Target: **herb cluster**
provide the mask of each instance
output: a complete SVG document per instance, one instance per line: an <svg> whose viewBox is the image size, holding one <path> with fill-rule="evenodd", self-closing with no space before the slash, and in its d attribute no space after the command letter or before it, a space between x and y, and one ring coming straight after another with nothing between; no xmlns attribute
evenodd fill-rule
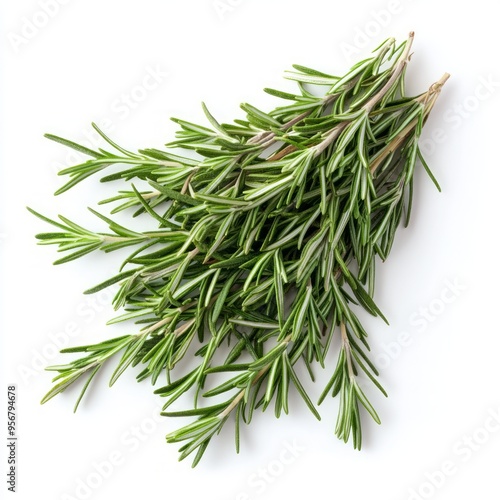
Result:
<svg viewBox="0 0 500 500"><path fill-rule="evenodd" d="M289 391L297 391L316 418L321 417L300 380L304 365L312 378L315 364L324 368L333 337L340 335L338 360L317 404L330 395L340 397L335 434L360 449L362 441L360 412L363 408L379 423L378 415L359 385L359 376L367 377L385 394L377 379L377 370L368 357L368 335L355 313L358 306L385 320L373 299L376 261L388 257L401 219L408 225L412 200L414 168L420 163L436 183L420 153L417 139L446 79L446 74L422 95L406 96L404 82L413 39L413 34L400 46L391 38L343 76L334 76L298 65L285 76L298 84L297 94L266 88L266 92L288 102L267 113L247 103L241 106L247 118L223 125L203 106L209 127L175 119L181 130L165 150L147 149L132 153L113 142L94 126L111 148L95 151L53 135L47 137L88 155L90 160L59 172L69 178L57 195L111 165L123 165L119 171L101 177L101 182L124 181L128 187L101 203L114 205L111 213L124 212L153 219L159 229L141 233L127 228L95 210L89 209L109 227L106 232L93 232L62 216L56 221L30 210L57 230L37 235L40 244L55 244L64 255L56 263L67 262L97 250L109 252L131 246L131 253L111 278L86 292L91 294L118 282L114 306L123 313L109 323L135 322L134 333L94 344L62 350L83 356L66 364L48 368L58 373L44 403L84 376L86 380L76 407L96 373L111 357L121 356L110 382L111 386L129 366L140 365L138 380L163 381L155 392L166 399L163 415L198 418L167 436L167 442L182 443L180 459L193 453L196 466L212 438L231 417L235 422L237 451L241 422L250 423L255 409L273 407L276 417L289 411ZM194 408L175 412L169 407L186 392L194 394ZM196 368L186 373L182 360L195 347ZM177 154L174 148L192 152Z"/></svg>

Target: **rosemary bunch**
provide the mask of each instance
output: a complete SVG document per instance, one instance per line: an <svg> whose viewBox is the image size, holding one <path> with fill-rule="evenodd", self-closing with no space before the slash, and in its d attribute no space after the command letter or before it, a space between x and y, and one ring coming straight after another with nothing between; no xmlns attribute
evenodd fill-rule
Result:
<svg viewBox="0 0 500 500"><path fill-rule="evenodd" d="M123 165L119 171L102 176L102 182L123 181L129 186L100 203L113 205L112 213L123 212L155 220L158 230L141 232L128 229L99 212L89 209L109 227L105 232L93 232L62 216L56 221L29 210L57 230L37 235L40 244L55 244L64 255L56 263L67 262L99 249L107 252L131 246L131 253L110 279L85 292L90 294L119 283L113 306L122 313L109 323L136 322L131 334L89 345L62 350L83 355L76 360L47 369L57 372L54 385L41 402L47 401L82 377L87 378L75 409L95 375L108 359L120 355L110 386L130 366L141 365L137 380L166 381L155 392L166 399L163 415L199 418L167 436L168 442L182 442L181 460L195 451L194 466L198 463L210 441L230 417L236 421L236 446L239 451L240 422L250 423L255 409L273 406L275 414L288 413L289 390L296 390L317 419L320 414L301 383L301 364L312 375L315 363L323 367L334 335L341 335L338 360L317 404L330 395L340 397L336 436L361 448L360 408L364 408L377 423L380 419L357 381L365 375L385 394L376 377L378 372L368 357L368 336L356 314L356 305L385 320L373 299L376 258L387 259L401 218L408 225L412 200L414 168L420 162L437 185L420 152L417 139L447 77L447 73L420 96L406 96L404 82L413 39L413 34L400 46L391 38L343 76L333 76L298 65L286 77L299 83L296 95L268 88L268 93L289 102L267 113L249 104L241 105L247 116L230 124L220 124L203 104L208 127L174 118L180 129L166 150L148 149L133 153L117 145L93 125L111 149L95 151L53 135L47 137L90 156L89 160L59 172L69 180L56 194L63 193L84 179L113 165ZM194 394L193 409L173 412L169 407L186 392ZM191 348L196 347L196 367L186 374L180 363ZM176 149L193 150L185 155L172 152Z"/></svg>

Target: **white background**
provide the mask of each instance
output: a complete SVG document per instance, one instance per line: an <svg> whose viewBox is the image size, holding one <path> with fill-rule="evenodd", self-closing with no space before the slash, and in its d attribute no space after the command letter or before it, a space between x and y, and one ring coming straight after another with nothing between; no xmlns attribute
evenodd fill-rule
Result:
<svg viewBox="0 0 500 500"><path fill-rule="evenodd" d="M120 1L47 1L45 15L41 0L2 1L1 160L1 308L3 400L8 382L18 384L19 466L17 499L201 498L216 500L295 498L371 498L377 500L499 498L500 424L500 398L498 258L499 195L498 126L500 84L498 18L489 1L477 0L464 7L452 1L360 0L355 2L262 0ZM444 191L440 195L422 172L418 171L413 223L400 231L390 260L379 267L376 298L392 324L388 327L378 320L367 320L373 349L389 399L370 392L383 422L380 427L365 418L363 451L357 452L337 440L333 433L338 400L329 400L321 407L322 421L317 423L298 399L293 398L291 415L276 421L271 413L257 416L251 426L244 429L240 456L233 453L231 426L211 445L200 465L193 471L188 460L178 463L176 445L165 445L164 436L182 422L156 418L160 402L147 383L135 384L133 370L108 390L106 376L101 376L75 416L71 411L77 392L71 390L41 407L39 401L50 385L50 376L41 367L65 360L55 350L55 342L80 345L129 331L103 325L113 314L105 293L92 302L80 292L114 272L118 261L112 256L92 256L61 267L52 267L56 249L36 246L34 234L48 229L25 210L26 204L50 216L62 213L97 229L104 229L84 208L111 194L113 186L101 186L95 177L56 199L52 194L61 183L56 171L68 162L68 150L43 138L46 131L84 142L92 120L107 127L114 139L130 148L160 147L174 136L170 116L203 121L199 104L203 99L222 122L243 115L237 106L244 100L266 109L277 103L259 90L267 85L291 90L294 85L281 79L282 72L295 62L336 74L344 71L390 35L402 40L415 29L414 55L408 73L409 91L422 92L446 71L452 74L426 127L424 148ZM150 71L156 71L157 83L148 90L138 89ZM309 386L315 400L330 374L319 373L319 384ZM2 402L1 436L5 436L6 405ZM95 468L115 457L113 471ZM1 445L0 462L5 471L6 447ZM287 444L295 448L295 455L285 452Z"/></svg>

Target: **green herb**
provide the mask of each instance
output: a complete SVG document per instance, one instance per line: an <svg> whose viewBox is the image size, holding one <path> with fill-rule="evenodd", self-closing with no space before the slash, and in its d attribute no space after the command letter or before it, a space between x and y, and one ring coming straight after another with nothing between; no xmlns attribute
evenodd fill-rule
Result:
<svg viewBox="0 0 500 500"><path fill-rule="evenodd" d="M338 360L317 404L330 395L340 397L336 436L360 449L362 441L360 413L363 407L378 424L380 419L358 382L366 377L385 395L377 379L377 370L367 355L367 334L356 314L359 307L385 320L373 299L376 260L388 258L400 220L408 224L412 199L414 170L419 161L437 185L419 151L418 139L447 77L447 73L425 92L412 98L405 94L404 80L414 34L409 39L398 46L392 38L340 78L297 65L286 77L299 83L296 95L267 88L268 93L289 102L267 113L249 104L241 105L247 116L230 124L219 123L204 105L207 127L175 118L181 129L167 150L147 149L134 153L115 144L93 125L112 150L94 151L54 135L49 138L88 155L91 159L59 172L69 180L57 194L112 165L123 165L121 170L100 178L104 182L125 181L129 187L101 203L114 205L111 213L123 212L153 220L157 230L140 232L126 228L95 210L89 209L109 227L106 233L88 230L60 215L58 222L30 211L57 229L37 236L41 244L56 244L63 255L56 263L67 262L99 249L108 252L131 246L134 250L111 278L85 293L93 293L118 282L114 305L122 314L110 322L135 322L134 333L95 344L62 350L69 353L84 353L81 358L48 369L58 373L44 403L82 377L87 377L75 409L96 373L110 357L121 356L110 382L111 386L129 366L141 365L138 380L165 381L155 392L166 399L163 416L198 417L193 422L167 436L167 442L182 442L180 459L193 453L196 466L211 440L231 417L236 421L236 447L239 451L240 422L250 423L255 409L273 407L277 417L289 411L289 391L297 391L316 418L321 417L301 381L304 368L312 375L314 364L324 367L334 335L340 337ZM194 406L186 411L173 411L170 406L186 393L194 394ZM187 372L181 362L195 348L196 367ZM193 150L187 157L172 153L174 148Z"/></svg>

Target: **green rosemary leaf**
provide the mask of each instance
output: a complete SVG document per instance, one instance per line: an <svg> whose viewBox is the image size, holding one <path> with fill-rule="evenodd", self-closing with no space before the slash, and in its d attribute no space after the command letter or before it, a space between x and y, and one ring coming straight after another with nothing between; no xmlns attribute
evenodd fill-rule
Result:
<svg viewBox="0 0 500 500"><path fill-rule="evenodd" d="M265 113L251 105L247 103L245 103L240 105L242 109L247 112L247 118L249 122L254 124L258 126L261 125L264 127L275 127L279 128L282 124L276 120L266 113Z"/></svg>
<svg viewBox="0 0 500 500"><path fill-rule="evenodd" d="M96 250L101 246L100 242L94 243L87 244L82 248L62 258L58 259L54 261L54 265L58 265L69 262L75 260Z"/></svg>
<svg viewBox="0 0 500 500"><path fill-rule="evenodd" d="M293 94L274 89L270 88L265 88L262 90L270 95L284 99L291 100L297 100L298 96L297 96Z"/></svg>
<svg viewBox="0 0 500 500"><path fill-rule="evenodd" d="M287 365L287 372L289 373L290 377L298 391L301 396L308 407L315 417L319 420L322 420L314 405L310 399L296 374L287 357L286 356L285 361Z"/></svg>
<svg viewBox="0 0 500 500"><path fill-rule="evenodd" d="M418 158L419 158L422 165L436 187L436 189L440 192L441 192L441 188L438 182L430 169L421 152L420 148L417 149Z"/></svg>
<svg viewBox="0 0 500 500"><path fill-rule="evenodd" d="M58 394L62 392L80 377L83 373L76 372L62 379L55 385L52 388L41 400L41 404L44 404Z"/></svg>
<svg viewBox="0 0 500 500"><path fill-rule="evenodd" d="M210 406L211 407L198 408L190 410L184 410L172 412L161 412L161 415L165 416L176 417L202 416L213 413L217 413L227 407L227 403L221 403L221 404Z"/></svg>
<svg viewBox="0 0 500 500"><path fill-rule="evenodd" d="M174 200L187 205L196 206L201 204L201 202L191 197L161 185L155 182L150 180L149 182L151 185L153 187L169 198L169 199Z"/></svg>
<svg viewBox="0 0 500 500"><path fill-rule="evenodd" d="M256 372L258 372L263 369L269 367L276 359L280 357L282 353L286 350L287 346L287 342L282 342L275 347L265 355L264 355L249 365L249 370Z"/></svg>
<svg viewBox="0 0 500 500"><path fill-rule="evenodd" d="M98 127L96 123L92 123L92 126L101 137L110 145L126 156L132 158L138 159L140 156L125 149L120 146L113 141Z"/></svg>
<svg viewBox="0 0 500 500"><path fill-rule="evenodd" d="M135 269L133 269L126 271L122 272L111 278L91 288L84 291L84 294L92 294L96 293L100 291L133 275L137 272Z"/></svg>
<svg viewBox="0 0 500 500"><path fill-rule="evenodd" d="M119 364L113 373L110 380L109 384L110 388L117 380L121 375L130 365L133 361L135 357L142 347L146 339L147 338L143 335L133 343L129 344L120 361Z"/></svg>
<svg viewBox="0 0 500 500"><path fill-rule="evenodd" d="M215 388L204 393L203 396L208 398L219 395L240 386L240 384L247 381L249 377L247 371L240 374L221 384Z"/></svg>
<svg viewBox="0 0 500 500"><path fill-rule="evenodd" d="M381 422L379 417L375 410L371 404L368 400L363 392L357 383L354 380L353 385L354 389L359 400L361 402L368 412L370 414L377 424L380 424Z"/></svg>
<svg viewBox="0 0 500 500"><path fill-rule="evenodd" d="M97 373L101 367L101 365L98 365L91 373L86 382L75 404L74 409L73 411L76 412L81 401L88 388L89 387L92 380Z"/></svg>
<svg viewBox="0 0 500 500"><path fill-rule="evenodd" d="M89 156L93 156L96 158L103 158L106 156L101 153L71 141L52 134L43 134L46 138L59 143L70 148L74 149L79 152Z"/></svg>

